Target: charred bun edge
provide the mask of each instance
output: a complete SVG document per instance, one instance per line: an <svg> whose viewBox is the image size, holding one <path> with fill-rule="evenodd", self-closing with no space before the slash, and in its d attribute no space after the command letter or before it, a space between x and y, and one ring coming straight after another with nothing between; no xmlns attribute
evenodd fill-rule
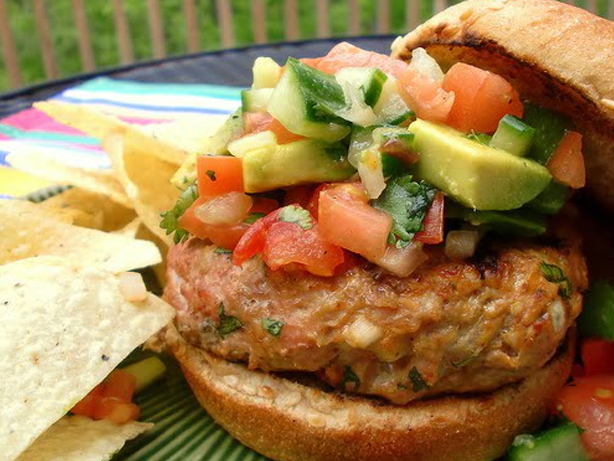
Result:
<svg viewBox="0 0 614 461"><path fill-rule="evenodd" d="M172 325L166 330L166 342L169 350L178 361L199 402L211 416L233 436L249 447L275 460L288 461L366 461L410 459L435 461L452 459L472 461L491 460L501 455L516 435L536 430L547 414L553 395L568 379L572 362L576 335L570 333L566 342L545 366L525 380L486 394L461 396L448 396L397 406L373 399L348 395L298 383L275 375L247 369L244 365L226 361L194 347L185 341Z"/></svg>
<svg viewBox="0 0 614 461"><path fill-rule="evenodd" d="M614 181L614 48L614 23L576 7L554 0L467 0L438 14L393 44L391 56L408 61L414 48L422 47L446 69L459 60L494 72L509 80L523 98L570 116L584 136L583 147L587 172L587 187L593 197L610 210L614 212L614 189L610 186Z"/></svg>

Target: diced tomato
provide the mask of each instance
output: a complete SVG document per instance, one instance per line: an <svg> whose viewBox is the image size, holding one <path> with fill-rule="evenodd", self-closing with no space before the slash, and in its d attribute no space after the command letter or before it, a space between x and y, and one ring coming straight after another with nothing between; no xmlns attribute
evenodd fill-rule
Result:
<svg viewBox="0 0 614 461"><path fill-rule="evenodd" d="M114 370L107 378L104 382L103 398L114 398L122 402L130 403L134 394L136 383L136 377L132 374L128 372L120 370Z"/></svg>
<svg viewBox="0 0 614 461"><path fill-rule="evenodd" d="M250 208L250 213L262 213L266 215L279 208L279 204L276 200L264 197L253 196L253 205L251 209Z"/></svg>
<svg viewBox="0 0 614 461"><path fill-rule="evenodd" d="M104 398L99 403L96 409L93 419L98 420L106 419L116 424L124 424L130 421L133 421L138 419L140 415L140 410L138 406L132 403L126 403L113 398Z"/></svg>
<svg viewBox="0 0 614 461"><path fill-rule="evenodd" d="M347 42L342 42L332 48L326 56L318 58L306 59L300 59L304 64L308 65L328 74L334 74L340 70L347 67L374 67L394 76L398 76L403 69L408 65L404 62L376 52L363 50Z"/></svg>
<svg viewBox="0 0 614 461"><path fill-rule="evenodd" d="M199 197L223 195L228 192L244 192L243 180L242 163L240 158L229 156L199 156L197 159L197 172Z"/></svg>
<svg viewBox="0 0 614 461"><path fill-rule="evenodd" d="M614 375L614 342L602 339L594 338L587 338L582 341L581 348L581 355L585 373L588 376L602 374L610 374Z"/></svg>
<svg viewBox="0 0 614 461"><path fill-rule="evenodd" d="M323 190L319 193L318 218L322 236L326 241L359 254L368 259L377 259L382 257L386 250L387 241L392 225L392 217L383 211L375 209L366 203L365 192L349 184L345 184L341 186Z"/></svg>
<svg viewBox="0 0 614 461"><path fill-rule="evenodd" d="M114 370L105 380L97 386L81 401L71 410L72 414L86 416L96 420L106 419L111 421L116 424L124 424L130 421L139 419L140 413L139 407L131 402L135 389L136 381L136 377L130 373L120 370Z"/></svg>
<svg viewBox="0 0 614 461"><path fill-rule="evenodd" d="M507 80L500 76L479 68L463 63L457 63L451 67L444 77L443 90L454 93L455 97L447 122L451 126L463 132L469 132L473 130L486 133L491 133L495 131L501 118L508 113L521 118L523 114L523 106L518 93Z"/></svg>
<svg viewBox="0 0 614 461"><path fill-rule="evenodd" d="M417 117L426 120L443 123L447 120L455 99L455 94L443 89L442 84L434 79L430 76L418 71L416 68L409 66L398 75L397 85L399 93L408 106L415 112Z"/></svg>
<svg viewBox="0 0 614 461"><path fill-rule="evenodd" d="M443 242L444 238L444 197L441 192L437 192L430 207L425 216L423 223L423 230L415 234L415 239L426 244L438 244Z"/></svg>
<svg viewBox="0 0 614 461"><path fill-rule="evenodd" d="M98 385L93 389L79 402L72 408L71 413L77 415L86 416L92 418L94 417L96 409L98 402L102 399L103 385Z"/></svg>
<svg viewBox="0 0 614 461"><path fill-rule="evenodd" d="M577 189L585 186L586 178L584 159L582 152L582 135L576 132L571 131L567 131L553 154L549 160L547 166L554 178L560 182L569 186L572 188Z"/></svg>
<svg viewBox="0 0 614 461"><path fill-rule="evenodd" d="M586 447L591 458L596 461L614 461L614 375L575 378L559 392L555 398L554 409L576 424L584 431L581 435L581 439Z"/></svg>
<svg viewBox="0 0 614 461"><path fill-rule="evenodd" d="M184 213L179 220L179 225L191 234L200 239L209 239L214 244L223 248L234 249L241 238L250 227L250 223L240 222L234 225L214 225L206 224L196 217L194 213L196 208L203 204L207 199L206 197L199 197ZM274 200L266 198L255 197L249 213L262 213L266 215L278 207L278 203Z"/></svg>
<svg viewBox="0 0 614 461"><path fill-rule="evenodd" d="M272 131L276 136L278 144L285 144L305 139L305 137L291 132L284 127L279 121L266 112L260 112L256 113L245 113L244 116L245 134L266 131Z"/></svg>
<svg viewBox="0 0 614 461"><path fill-rule="evenodd" d="M266 241L266 234L268 230L274 223L279 221L279 211L276 210L252 224L247 230L235 247L233 253L233 264L240 266L246 261L254 256L263 252Z"/></svg>
<svg viewBox="0 0 614 461"><path fill-rule="evenodd" d="M240 265L257 254L261 254L264 262L274 270L288 264L298 263L306 270L317 275L329 276L334 274L334 269L344 261L344 255L342 249L324 241L320 235L318 225L314 220L310 229L303 229L297 223L279 221L281 208L260 219L251 226L238 243L233 253L233 261L234 265Z"/></svg>
<svg viewBox="0 0 614 461"><path fill-rule="evenodd" d="M298 263L311 273L322 276L330 276L334 275L335 268L344 261L344 253L342 249L323 240L318 229L318 224L314 222L312 228L305 230L294 223L277 221L271 226L266 234L265 245L262 256L263 260L271 269L275 270L283 266L294 263Z"/></svg>
<svg viewBox="0 0 614 461"><path fill-rule="evenodd" d="M273 118L268 112L243 112L244 134L247 135L255 132L266 131L271 122Z"/></svg>
<svg viewBox="0 0 614 461"><path fill-rule="evenodd" d="M312 197L313 197L316 187L315 185L304 185L302 186L298 186L290 187L285 190L284 205L297 204L304 208L309 210L308 208ZM312 216L317 217L317 214Z"/></svg>

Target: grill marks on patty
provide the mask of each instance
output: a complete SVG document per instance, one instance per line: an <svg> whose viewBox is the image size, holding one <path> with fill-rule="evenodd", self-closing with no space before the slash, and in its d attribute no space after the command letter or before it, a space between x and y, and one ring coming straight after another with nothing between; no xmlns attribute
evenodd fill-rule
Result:
<svg viewBox="0 0 614 461"><path fill-rule="evenodd" d="M431 259L408 278L394 277L363 261L343 274L328 278L315 276L298 271L271 271L256 257L240 267L233 266L228 256L216 253L215 248L196 239L172 248L169 257L169 282L164 296L177 308L177 329L190 343L230 360L245 361L249 367L272 371L312 371L329 384L349 391L381 396L395 403L403 404L413 399L442 393L488 391L522 378L546 363L553 354L580 311L581 295L587 284L584 260L575 245L539 246L522 243L506 247L492 245L470 262L454 262L446 259L438 248L431 248ZM568 298L562 297L557 284L547 281L540 267L543 262L560 267L571 283L572 291ZM219 334L221 305L224 315L237 318L241 325L226 335ZM278 321L279 334L273 334L265 327Z"/></svg>

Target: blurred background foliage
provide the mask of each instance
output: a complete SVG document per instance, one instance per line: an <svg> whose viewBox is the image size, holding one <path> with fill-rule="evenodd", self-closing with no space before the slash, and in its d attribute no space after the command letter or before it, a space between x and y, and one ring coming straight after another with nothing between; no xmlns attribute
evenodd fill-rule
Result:
<svg viewBox="0 0 614 461"><path fill-rule="evenodd" d="M25 86L45 79L34 15L32 0L6 0L7 12L18 52L20 65ZM51 29L59 73L64 76L82 72L77 33L71 0L46 0L46 7ZM97 69L119 65L119 56L113 17L112 0L85 0L85 6ZM125 0L125 8L133 44L135 60L151 59L152 54L147 17L147 0ZM164 21L167 55L175 55L187 52L185 23L182 0L161 0L160 5ZM200 45L202 52L221 48L220 36L214 0L197 0L198 23L200 27ZM246 46L253 42L250 0L231 0L236 46ZM267 32L269 42L284 41L284 0L266 0ZM338 37L347 36L348 18L347 0L329 0L329 16L331 35ZM315 0L297 0L301 40L316 36L316 15ZM405 18L405 0L390 0L390 33L406 33ZM361 0L361 34L373 34L377 15L377 2L373 0ZM423 0L421 7L421 19L425 20L433 14L433 0ZM0 91L9 89L4 61L0 70ZM598 10L601 15L607 14L609 0L599 0ZM584 7L583 1L579 0L575 3Z"/></svg>

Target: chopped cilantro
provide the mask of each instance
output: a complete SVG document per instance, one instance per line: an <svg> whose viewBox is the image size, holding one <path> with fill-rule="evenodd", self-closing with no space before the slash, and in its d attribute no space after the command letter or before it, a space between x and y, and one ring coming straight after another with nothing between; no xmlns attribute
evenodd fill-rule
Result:
<svg viewBox="0 0 614 461"><path fill-rule="evenodd" d="M559 284L559 294L564 298L568 298L571 294L572 288L571 283L565 275L563 271L560 267L543 262L540 264L540 268L544 277L550 282Z"/></svg>
<svg viewBox="0 0 614 461"><path fill-rule="evenodd" d="M243 222L247 224L252 224L258 220L265 216L265 214L260 212L252 212L248 214L248 215L244 220Z"/></svg>
<svg viewBox="0 0 614 461"><path fill-rule="evenodd" d="M373 202L374 206L390 214L394 220L388 243L394 244L398 247L403 248L411 242L415 234L421 230L425 215L432 202L435 195L436 189L424 181L418 182L412 181L411 175L405 175L391 180L380 197Z"/></svg>
<svg viewBox="0 0 614 461"><path fill-rule="evenodd" d="M237 317L225 315L225 308L223 303L220 303L219 308L219 323L216 329L220 335L224 338L229 334L242 327L243 324Z"/></svg>
<svg viewBox="0 0 614 461"><path fill-rule="evenodd" d="M206 174L212 182L217 180L216 176L215 171L211 170L206 170Z"/></svg>
<svg viewBox="0 0 614 461"><path fill-rule="evenodd" d="M355 373L350 366L345 366L343 376L343 378L341 382L341 386L345 388L348 383L353 383L354 385L354 389L356 389L360 387L361 381L360 379Z"/></svg>
<svg viewBox="0 0 614 461"><path fill-rule="evenodd" d="M214 253L219 254L232 254L233 250L221 247L216 247L214 251Z"/></svg>
<svg viewBox="0 0 614 461"><path fill-rule="evenodd" d="M289 205L281 209L279 215L279 221L295 223L299 226L304 230L310 230L313 226L313 221L311 216L309 212L302 207L293 205Z"/></svg>
<svg viewBox="0 0 614 461"><path fill-rule="evenodd" d="M427 383L424 379L420 373L415 366L411 368L409 374L409 378L411 382L413 392L417 393L426 390L431 386Z"/></svg>
<svg viewBox="0 0 614 461"><path fill-rule="evenodd" d="M173 208L160 214L161 218L160 227L166 230L167 235L174 233L173 239L176 244L185 240L189 237L189 233L179 225L178 220L184 213L194 202L198 197L198 189L195 183L186 188L181 194Z"/></svg>
<svg viewBox="0 0 614 461"><path fill-rule="evenodd" d="M277 337L281 334L281 330L285 323L281 320L276 320L268 318L262 318L261 323L262 327L272 335Z"/></svg>

